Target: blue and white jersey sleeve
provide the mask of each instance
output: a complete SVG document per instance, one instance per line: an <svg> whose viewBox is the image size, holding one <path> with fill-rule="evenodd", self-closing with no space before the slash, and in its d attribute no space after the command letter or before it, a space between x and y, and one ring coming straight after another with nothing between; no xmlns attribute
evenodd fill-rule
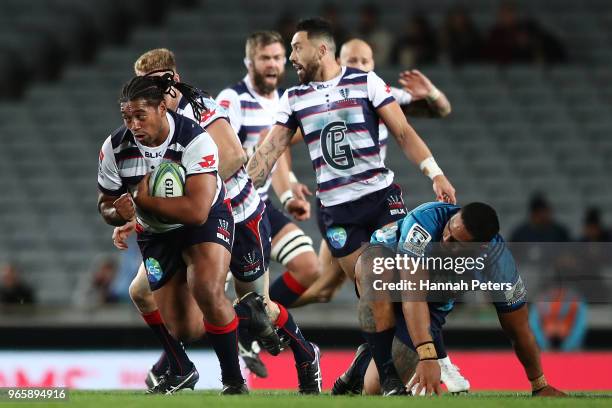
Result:
<svg viewBox="0 0 612 408"><path fill-rule="evenodd" d="M242 127L243 117L241 106L240 98L238 94L235 90L230 88L226 88L220 92L216 99L217 104L224 108L227 114L230 123L235 132L238 133Z"/></svg>
<svg viewBox="0 0 612 408"><path fill-rule="evenodd" d="M201 101L204 106L206 110L202 112L199 122L200 126L205 129L218 119L225 119L229 121L227 111L221 106L213 99L209 97L201 98Z"/></svg>
<svg viewBox="0 0 612 408"><path fill-rule="evenodd" d="M375 72L371 71L367 75L367 86L368 98L372 104L375 109L377 109L395 100L391 93L391 87L386 84Z"/></svg>
<svg viewBox="0 0 612 408"><path fill-rule="evenodd" d="M298 123L296 119L295 114L289 100L289 90L286 90L280 98L278 111L275 119L276 123L283 126L295 131L298 127Z"/></svg>
<svg viewBox="0 0 612 408"><path fill-rule="evenodd" d="M98 189L104 194L116 196L120 195L126 191L125 187L120 177L118 167L115 158L110 135L104 143L100 151L99 157L98 176Z"/></svg>
<svg viewBox="0 0 612 408"><path fill-rule="evenodd" d="M412 101L413 99L412 94L402 89L395 87L391 87L391 94L398 103L400 105L409 105Z"/></svg>
<svg viewBox="0 0 612 408"><path fill-rule="evenodd" d="M208 133L204 132L192 140L185 148L185 150L182 156L182 164L186 171L186 176L198 174L214 172L218 171L218 150L216 145Z"/></svg>
<svg viewBox="0 0 612 408"><path fill-rule="evenodd" d="M398 231L399 233L403 220L403 218L393 223L377 230L371 235L370 244L376 244L383 245L394 251L396 250L399 238Z"/></svg>

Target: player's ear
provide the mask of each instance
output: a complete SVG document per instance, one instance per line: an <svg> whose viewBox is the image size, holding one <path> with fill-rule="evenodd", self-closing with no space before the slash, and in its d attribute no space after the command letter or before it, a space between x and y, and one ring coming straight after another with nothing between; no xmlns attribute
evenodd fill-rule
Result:
<svg viewBox="0 0 612 408"><path fill-rule="evenodd" d="M158 112L163 116L166 114L167 110L167 106L165 100L162 100L158 106Z"/></svg>

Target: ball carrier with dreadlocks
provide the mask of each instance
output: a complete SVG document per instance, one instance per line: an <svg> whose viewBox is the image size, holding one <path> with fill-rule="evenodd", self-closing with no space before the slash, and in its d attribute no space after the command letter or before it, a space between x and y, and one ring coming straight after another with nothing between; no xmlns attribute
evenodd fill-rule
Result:
<svg viewBox="0 0 612 408"><path fill-rule="evenodd" d="M320 393L320 380L317 355L313 360L314 347L302 335L291 315L282 305L271 302L268 289L268 276L267 267L270 249L270 227L264 215L265 206L242 165L244 158L237 162L235 158L244 154L238 138L226 120L225 111L206 95L198 99L208 110L203 113L195 112L178 91L175 97L167 94L165 98L168 108L193 120L200 120L200 124L211 136L218 146L220 157L219 172L224 180L231 205L235 224L234 237L230 267L234 279L235 291L241 298L235 307L240 311L244 308L255 309L265 309L270 320L283 332L289 333L289 346L295 355L300 393ZM172 75L175 81L179 79L173 53L166 49L153 49L140 56L134 66L136 74L142 76L157 76ZM130 288L130 294L136 306L143 315L158 309L150 291L145 269L142 265ZM147 384L151 389L169 362L165 352L147 375ZM247 335L262 339L256 332L266 326L240 318L240 336ZM132 228L127 224L115 229L114 238L115 245L119 248L126 247L126 237ZM274 343L261 341L264 348L274 356L280 351ZM239 151L232 158L228 153L232 151ZM246 366L250 368L249 361L245 359Z"/></svg>
<svg viewBox="0 0 612 408"><path fill-rule="evenodd" d="M135 77L122 89L120 103L124 124L107 138L101 150L98 179L99 195L99 211L109 225L120 226L137 219L138 241L146 268L150 287L160 312L151 316L149 324L161 340L169 360L168 377L175 379L163 392L171 393L178 389L193 386L197 380L198 374L177 339L198 338L205 329L220 362L224 394L247 393L238 362L237 347L238 312L240 318L253 319L268 325L265 329L270 336L278 339L266 316L254 319L256 310L241 308L234 309L224 293L225 276L229 265L233 237L234 223L223 183L218 174L218 149L209 135L194 121L168 110L163 96L178 90L189 103L194 112L200 115L204 107L199 100L203 92L186 84L175 82L171 74ZM150 196L148 189L149 173L164 161L175 161L186 169L185 195L181 197L163 198ZM202 314L205 320L202 326Z"/></svg>

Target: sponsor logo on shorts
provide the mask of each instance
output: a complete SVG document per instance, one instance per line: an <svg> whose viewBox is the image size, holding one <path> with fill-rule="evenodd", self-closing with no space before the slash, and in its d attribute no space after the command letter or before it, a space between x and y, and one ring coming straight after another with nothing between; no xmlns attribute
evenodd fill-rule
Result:
<svg viewBox="0 0 612 408"><path fill-rule="evenodd" d="M430 234L419 224L413 224L409 231L407 235L406 240L403 245L403 249L414 254L418 256L424 256L425 249L432 238Z"/></svg>
<svg viewBox="0 0 612 408"><path fill-rule="evenodd" d="M219 224L217 228L217 238L223 241L229 245L231 240L231 235L229 231L229 222L225 220L220 219L218 220Z"/></svg>
<svg viewBox="0 0 612 408"><path fill-rule="evenodd" d="M390 195L387 199L388 204L390 213L390 215L404 215L406 214L406 210L402 199L400 195Z"/></svg>
<svg viewBox="0 0 612 408"><path fill-rule="evenodd" d="M262 264L261 266L261 261L254 250L243 257L242 272L243 276L250 276L258 274L261 270Z"/></svg>
<svg viewBox="0 0 612 408"><path fill-rule="evenodd" d="M163 273L160 263L155 259L150 257L145 260L145 267L147 272L147 276L150 283L155 283L159 282L162 277Z"/></svg>
<svg viewBox="0 0 612 408"><path fill-rule="evenodd" d="M346 243L347 238L347 234L346 230L342 227L330 227L326 232L327 237L329 242L333 248L337 249L341 249Z"/></svg>

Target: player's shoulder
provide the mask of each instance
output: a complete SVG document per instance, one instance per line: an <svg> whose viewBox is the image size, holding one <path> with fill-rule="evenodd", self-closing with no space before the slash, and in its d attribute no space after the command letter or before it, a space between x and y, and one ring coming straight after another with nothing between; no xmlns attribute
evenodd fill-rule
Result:
<svg viewBox="0 0 612 408"><path fill-rule="evenodd" d="M230 92L234 92L238 95L245 93L248 93L248 88L244 80L241 80L224 89L222 92L226 91Z"/></svg>
<svg viewBox="0 0 612 408"><path fill-rule="evenodd" d="M451 204L438 202L429 202L420 205L407 213L402 223L401 230L401 241L406 242L410 241L419 243L424 245L430 242L435 242L439 240L442 232L445 225L452 215L459 211L460 207Z"/></svg>
<svg viewBox="0 0 612 408"><path fill-rule="evenodd" d="M447 203L441 202L428 202L420 205L409 211L406 217L407 219L411 216L417 219L426 218L434 218L436 219L449 218L461 208L459 206Z"/></svg>
<svg viewBox="0 0 612 408"><path fill-rule="evenodd" d="M358 80L365 81L369 74L368 72L355 68L349 67L345 67L345 70L340 82L340 84L347 81L353 81Z"/></svg>
<svg viewBox="0 0 612 408"><path fill-rule="evenodd" d="M190 118L176 113L169 110L168 112L174 121L175 128L174 137L174 142L184 147L191 143L193 140L204 132L203 128L194 120Z"/></svg>
<svg viewBox="0 0 612 408"><path fill-rule="evenodd" d="M133 140L133 136L131 131L124 125L121 125L113 131L105 141L105 145L107 143L114 149L118 148L122 144L126 141Z"/></svg>
<svg viewBox="0 0 612 408"><path fill-rule="evenodd" d="M289 100L292 100L293 98L300 97L309 93L314 92L314 88L312 86L304 84L300 84L300 85L293 86L286 89L285 93L282 95L286 95Z"/></svg>

